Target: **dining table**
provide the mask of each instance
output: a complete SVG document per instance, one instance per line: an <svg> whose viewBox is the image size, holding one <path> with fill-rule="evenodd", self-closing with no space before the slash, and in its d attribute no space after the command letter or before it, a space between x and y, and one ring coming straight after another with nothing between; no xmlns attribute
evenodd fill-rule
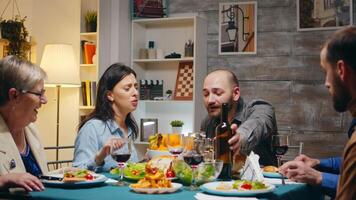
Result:
<svg viewBox="0 0 356 200"><path fill-rule="evenodd" d="M113 200L118 199L127 200L125 199L134 200L194 200L197 193L205 193L201 190L191 191L185 186L173 193L163 194L149 194L137 193L133 191L127 186L117 186L112 184L104 183L102 185L98 185L94 187L67 188L57 187L46 187L44 191L39 192L19 193L0 192L0 199L15 199L56 200ZM288 184L284 185L280 184L275 184L276 188L272 192L265 194L260 194L255 198L266 200L270 199L277 200L297 200L301 199L305 200L309 199L313 200L320 199L324 199L320 188L318 187L305 184ZM112 174L104 173L105 176L109 178L115 178Z"/></svg>

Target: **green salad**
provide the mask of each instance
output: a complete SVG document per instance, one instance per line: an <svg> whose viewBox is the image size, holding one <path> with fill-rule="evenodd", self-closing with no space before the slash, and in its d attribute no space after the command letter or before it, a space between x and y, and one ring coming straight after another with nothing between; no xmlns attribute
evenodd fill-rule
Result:
<svg viewBox="0 0 356 200"><path fill-rule="evenodd" d="M261 182L257 181L240 180L236 180L232 185L233 189L242 190L256 190L267 189L268 187L268 186Z"/></svg>
<svg viewBox="0 0 356 200"><path fill-rule="evenodd" d="M181 182L184 185L190 185L192 180L192 171L191 167L182 160L175 160L172 165L173 170L176 176ZM216 178L215 175L215 168L214 164L205 163L204 165L200 165L196 171L195 172L196 181L198 185L200 185L204 183L212 181Z"/></svg>
<svg viewBox="0 0 356 200"><path fill-rule="evenodd" d="M133 179L134 180L138 180L144 178L145 174L145 167L146 163L128 163L124 169L123 173L125 178ZM119 172L120 172L118 168L115 168L110 171L111 174L119 174Z"/></svg>

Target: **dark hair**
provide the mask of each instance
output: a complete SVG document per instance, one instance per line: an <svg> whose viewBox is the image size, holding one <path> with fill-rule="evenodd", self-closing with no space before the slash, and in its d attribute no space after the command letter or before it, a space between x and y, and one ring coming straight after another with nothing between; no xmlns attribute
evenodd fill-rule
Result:
<svg viewBox="0 0 356 200"><path fill-rule="evenodd" d="M79 129L88 121L93 118L101 120L105 122L110 119L114 119L115 114L111 104L113 104L107 98L107 92L112 91L116 84L122 80L128 75L132 74L136 77L135 71L129 67L124 65L120 63L115 63L108 67L101 77L98 84L97 95L96 103L95 108L92 113L90 113L88 117L79 124ZM131 113L129 113L125 120L125 124L132 129L135 138L137 137L138 127Z"/></svg>
<svg viewBox="0 0 356 200"><path fill-rule="evenodd" d="M348 27L340 30L334 33L329 40L328 39L324 45L324 48L326 48L326 58L328 62L334 66L339 60L343 60L346 64L350 66L353 71L356 72L356 56L354 55L356 51L356 27L354 26L350 26Z"/></svg>
<svg viewBox="0 0 356 200"><path fill-rule="evenodd" d="M237 76L231 71L227 69L216 69L208 73L208 75L215 72L220 71L225 72L230 75L228 75L231 82L238 87L239 87L239 82Z"/></svg>

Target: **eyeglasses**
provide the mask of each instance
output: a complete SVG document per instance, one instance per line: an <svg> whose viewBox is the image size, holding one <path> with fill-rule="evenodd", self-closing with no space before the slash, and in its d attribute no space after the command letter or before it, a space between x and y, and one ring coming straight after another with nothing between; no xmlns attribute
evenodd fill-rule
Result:
<svg viewBox="0 0 356 200"><path fill-rule="evenodd" d="M24 94L27 93L32 94L37 96L41 99L43 99L45 96L46 89L45 91L44 89L39 92L29 91L24 90L20 91Z"/></svg>

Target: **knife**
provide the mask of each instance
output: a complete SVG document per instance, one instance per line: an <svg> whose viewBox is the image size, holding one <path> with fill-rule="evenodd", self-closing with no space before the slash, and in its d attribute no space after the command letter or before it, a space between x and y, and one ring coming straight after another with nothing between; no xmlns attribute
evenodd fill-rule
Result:
<svg viewBox="0 0 356 200"><path fill-rule="evenodd" d="M63 179L63 178L51 176L41 175L36 176L40 179L47 180L51 180L62 181Z"/></svg>

